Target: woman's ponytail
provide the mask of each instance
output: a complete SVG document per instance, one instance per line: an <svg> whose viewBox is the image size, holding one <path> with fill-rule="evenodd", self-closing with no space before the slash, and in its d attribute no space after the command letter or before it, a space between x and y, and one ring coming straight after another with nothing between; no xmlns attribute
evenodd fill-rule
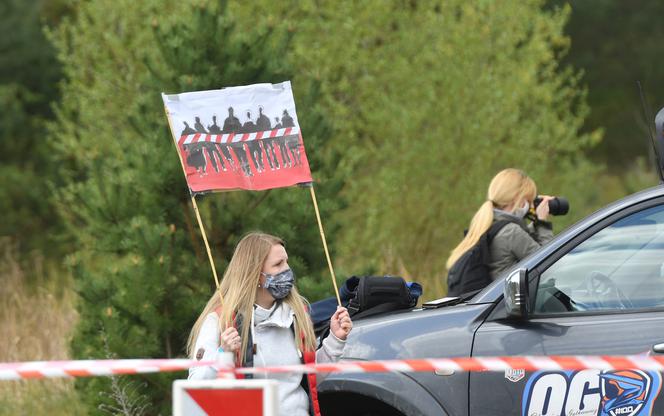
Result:
<svg viewBox="0 0 664 416"><path fill-rule="evenodd" d="M491 227L494 218L493 213L494 205L492 201L488 200L483 203L472 219L470 225L469 229L465 237L451 253L447 261L446 266L449 271L456 262L456 261L478 242L482 235Z"/></svg>

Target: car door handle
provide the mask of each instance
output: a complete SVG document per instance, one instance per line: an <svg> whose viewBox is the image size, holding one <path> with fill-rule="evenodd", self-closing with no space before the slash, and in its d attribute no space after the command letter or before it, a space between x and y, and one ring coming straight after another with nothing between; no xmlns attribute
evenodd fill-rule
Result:
<svg viewBox="0 0 664 416"><path fill-rule="evenodd" d="M655 353L660 354L664 354L664 343L659 343L661 344L657 344L653 345L652 350Z"/></svg>

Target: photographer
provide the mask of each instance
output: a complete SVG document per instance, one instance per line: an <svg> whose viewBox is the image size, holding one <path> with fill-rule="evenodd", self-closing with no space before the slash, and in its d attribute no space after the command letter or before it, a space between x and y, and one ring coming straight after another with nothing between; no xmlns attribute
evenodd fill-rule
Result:
<svg viewBox="0 0 664 416"><path fill-rule="evenodd" d="M489 258L486 265L492 280L553 238L552 226L548 219L550 212L549 202L555 199L549 196L542 196L536 200L537 192L535 182L522 171L517 169L505 169L497 174L491 181L488 191L488 198L473 217L468 231L461 243L453 250L447 262L447 267L451 274L452 268L466 253L477 245L483 235L488 234L494 238L489 238ZM525 220L527 216L533 221L528 226ZM529 214L534 208L534 215Z"/></svg>

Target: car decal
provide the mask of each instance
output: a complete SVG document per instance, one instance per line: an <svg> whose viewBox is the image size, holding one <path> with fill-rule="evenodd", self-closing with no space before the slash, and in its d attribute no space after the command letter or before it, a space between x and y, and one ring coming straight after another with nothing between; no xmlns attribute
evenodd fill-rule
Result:
<svg viewBox="0 0 664 416"><path fill-rule="evenodd" d="M529 376L522 398L522 416L652 416L654 403L660 392L663 378L659 372L636 370L584 370L580 371L538 371Z"/></svg>
<svg viewBox="0 0 664 416"><path fill-rule="evenodd" d="M525 377L525 369L506 369L505 372L505 378L510 381L515 383L521 380Z"/></svg>

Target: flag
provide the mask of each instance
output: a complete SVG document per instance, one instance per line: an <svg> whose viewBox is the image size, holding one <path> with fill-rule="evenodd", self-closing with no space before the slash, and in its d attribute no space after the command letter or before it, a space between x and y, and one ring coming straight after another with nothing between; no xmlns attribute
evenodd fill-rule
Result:
<svg viewBox="0 0 664 416"><path fill-rule="evenodd" d="M262 190L312 182L310 170L304 147L290 81L277 84L260 84L170 95L162 94L176 146L182 161L188 186L192 192L219 191L236 189L253 190Z"/></svg>

